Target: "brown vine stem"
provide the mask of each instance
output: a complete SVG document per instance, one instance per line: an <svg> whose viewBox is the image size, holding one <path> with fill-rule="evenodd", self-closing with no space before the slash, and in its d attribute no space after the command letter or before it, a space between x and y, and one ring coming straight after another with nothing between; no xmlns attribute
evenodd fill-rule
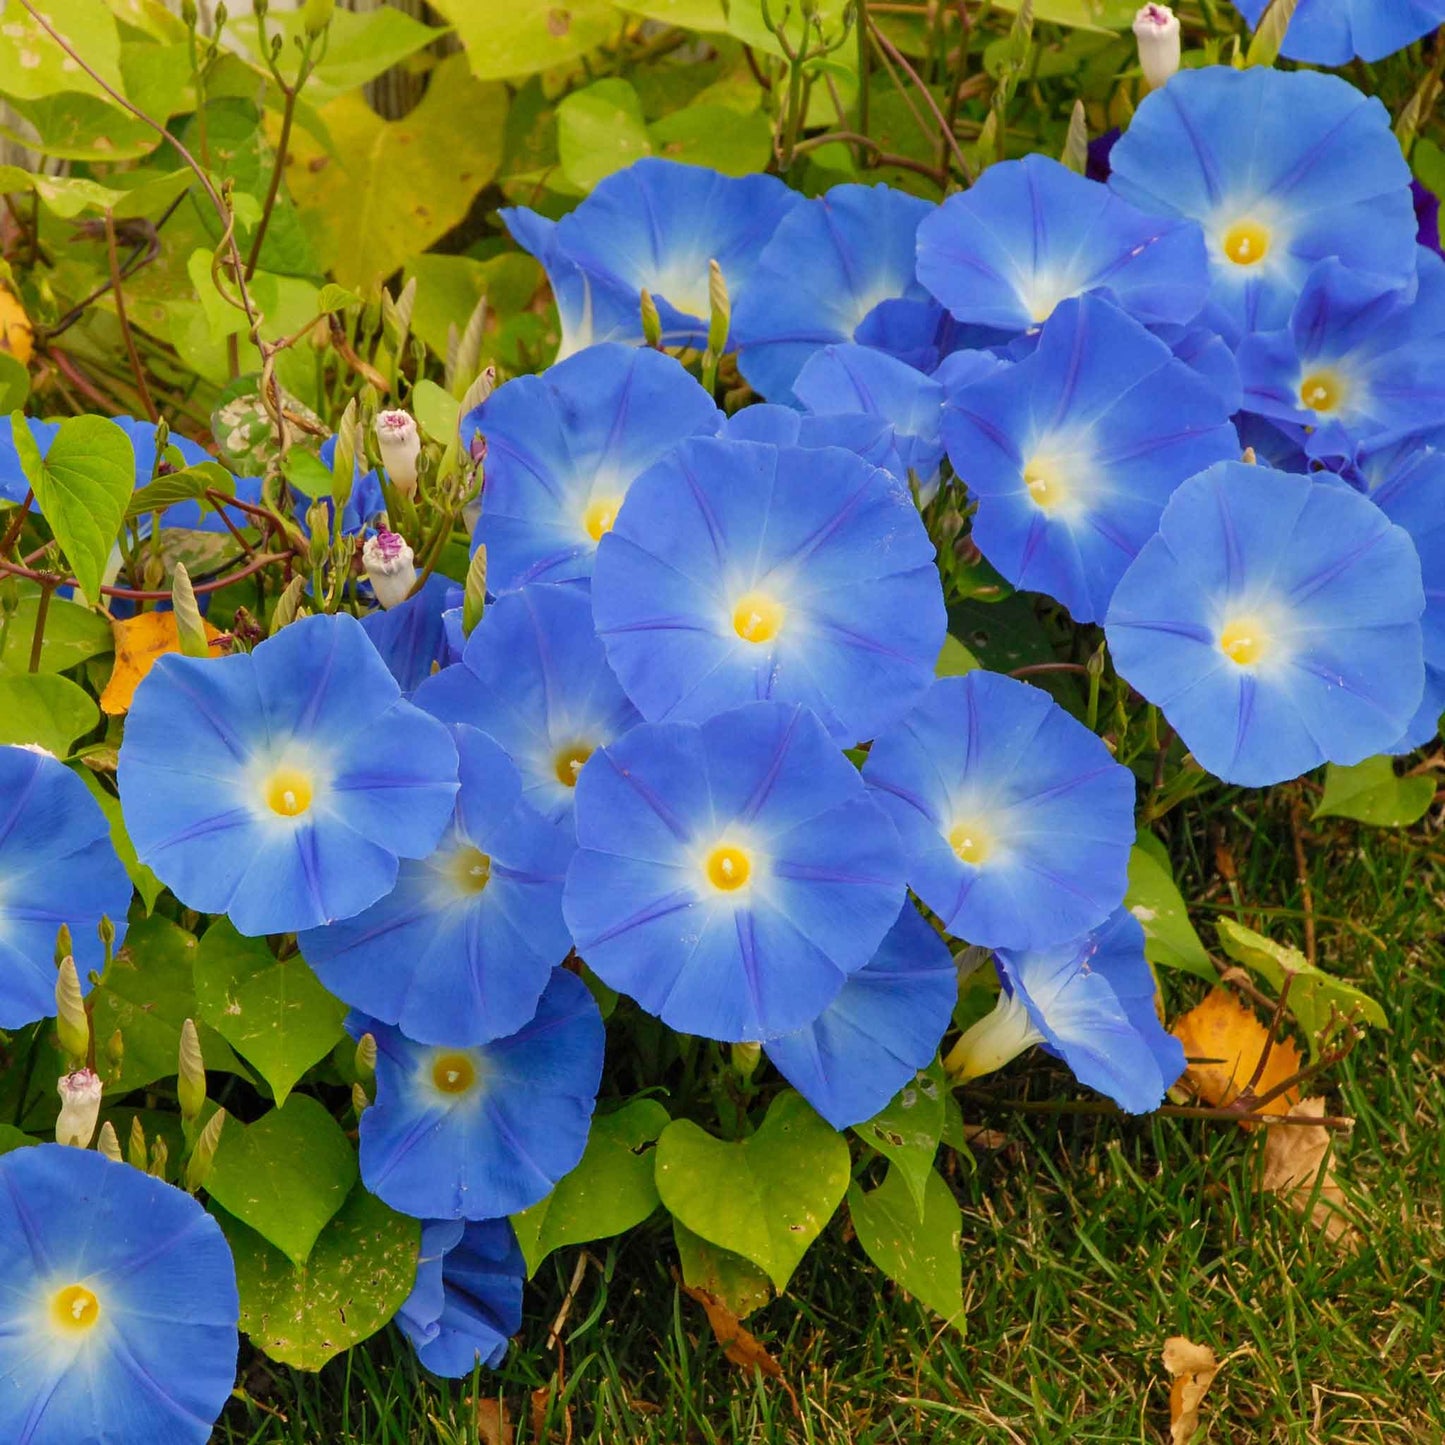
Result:
<svg viewBox="0 0 1445 1445"><path fill-rule="evenodd" d="M0 540L0 558L14 548L21 534L30 506L34 499L33 489L27 489L25 496L20 505L14 518L7 528L5 535Z"/></svg>
<svg viewBox="0 0 1445 1445"><path fill-rule="evenodd" d="M235 571L207 582L194 584L193 590L198 596L214 592L257 573L269 564L286 560L290 554L286 552L268 552L254 557L251 562ZM49 589L65 586L75 587L79 585L75 578L39 571L0 559L0 575L9 575L36 582ZM172 591L145 590L103 585L98 589L105 596L134 601L166 601L171 599Z"/></svg>
<svg viewBox="0 0 1445 1445"><path fill-rule="evenodd" d="M966 157L943 112L926 84L907 60L880 29L876 22L870 20L869 25L874 42L882 52L908 76L920 93L932 114L940 133L967 181L971 184L976 178L975 170Z"/></svg>
<svg viewBox="0 0 1445 1445"><path fill-rule="evenodd" d="M107 207L104 213L104 223L110 282L116 317L142 406L149 421L153 424L159 420L159 413L151 396L126 312L113 211Z"/></svg>

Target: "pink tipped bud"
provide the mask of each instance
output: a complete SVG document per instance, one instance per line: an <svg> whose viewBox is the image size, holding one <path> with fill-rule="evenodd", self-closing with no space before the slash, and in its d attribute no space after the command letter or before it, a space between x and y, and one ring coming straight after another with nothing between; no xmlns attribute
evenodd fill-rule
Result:
<svg viewBox="0 0 1445 1445"><path fill-rule="evenodd" d="M88 1069L81 1069L60 1077L57 1087L62 1103L56 1126L56 1138L59 1143L84 1148L89 1146L97 1124L103 1090L102 1081L96 1073Z"/></svg>
<svg viewBox="0 0 1445 1445"><path fill-rule="evenodd" d="M1132 28L1137 41L1140 63L1146 82L1150 89L1157 89L1179 70L1181 61L1181 35L1179 21L1168 5L1150 3L1141 7L1137 13Z"/></svg>
<svg viewBox="0 0 1445 1445"><path fill-rule="evenodd" d="M375 421L375 432L383 465L392 484L397 491L408 497L414 496L417 486L418 464L421 444L416 422L407 411L397 409L379 412Z"/></svg>
<svg viewBox="0 0 1445 1445"><path fill-rule="evenodd" d="M363 546L362 561L379 603L384 609L394 607L406 599L416 579L413 550L400 535L381 528Z"/></svg>

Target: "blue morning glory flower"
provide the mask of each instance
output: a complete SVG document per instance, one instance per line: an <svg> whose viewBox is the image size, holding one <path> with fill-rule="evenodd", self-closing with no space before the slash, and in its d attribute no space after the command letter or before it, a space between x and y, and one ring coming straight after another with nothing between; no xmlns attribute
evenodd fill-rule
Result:
<svg viewBox="0 0 1445 1445"><path fill-rule="evenodd" d="M1100 620L1127 565L1156 528L1161 511L1177 484L1215 461L1239 457L1239 446L1224 401L1209 383L1173 356L1165 344L1100 296L1064 301L1045 324L1033 354L972 386L952 392L943 430L955 472L979 503L971 535L989 562L1012 584L1055 596L1079 622Z"/></svg>
<svg viewBox="0 0 1445 1445"><path fill-rule="evenodd" d="M809 359L794 383L794 394L812 414L860 414L880 416L890 424L904 471L900 479L907 483L909 470L917 477L921 491L929 495L937 489L938 467L944 453L941 431L945 393L942 385L911 366L880 351L855 344L842 344L822 349Z"/></svg>
<svg viewBox="0 0 1445 1445"><path fill-rule="evenodd" d="M567 834L523 802L520 775L499 744L473 727L453 728L460 764L455 818L437 850L425 859L401 862L395 888L357 916L300 934L300 950L323 983L348 1004L400 1029L420 1043L468 1046L515 1032L530 1019L553 970L572 949L561 911L562 884L573 847Z"/></svg>
<svg viewBox="0 0 1445 1445"><path fill-rule="evenodd" d="M354 617L316 615L291 624L251 652L213 660L164 655L140 685L128 717L117 771L124 819L138 854L188 908L227 915L247 935L297 931L355 915L392 889L399 859L430 855L451 815L457 788L457 753L445 727L401 699L399 688Z"/></svg>
<svg viewBox="0 0 1445 1445"><path fill-rule="evenodd" d="M727 1041L764 1040L811 1023L873 955L904 904L903 861L894 830L816 718L803 707L765 701L741 707L701 724L642 724L596 755L579 779L577 793L578 851L569 870L563 908L578 951L601 978L679 1031Z"/></svg>
<svg viewBox="0 0 1445 1445"><path fill-rule="evenodd" d="M1347 269L1334 259L1324 261L1311 273L1286 329L1246 336L1237 353L1248 410L1309 429L1304 441L1306 453L1317 459L1351 458L1359 442L1388 432L1404 432L1437 426L1445 406L1445 260L1422 247L1418 251L1419 289L1381 290L1378 280Z"/></svg>
<svg viewBox="0 0 1445 1445"><path fill-rule="evenodd" d="M491 604L469 638L460 664L443 670L418 689L416 704L446 722L471 724L497 740L521 773L523 799L553 822L570 818L577 776L593 752L614 740L641 719L607 664L602 644L595 635L588 595L580 589L532 584Z"/></svg>
<svg viewBox="0 0 1445 1445"><path fill-rule="evenodd" d="M672 357L649 349L612 344L589 348L537 376L521 376L506 383L462 421L463 435L480 430L488 445L482 511L473 542L487 545L489 591L499 595L535 581L562 582L588 578L598 540L609 530L633 480L686 436L716 434L722 419L708 394Z"/></svg>
<svg viewBox="0 0 1445 1445"><path fill-rule="evenodd" d="M0 425L0 502L15 504L23 502L29 490L29 482L21 465L14 441L11 422L7 417ZM59 421L51 422L27 416L25 423L42 456L46 454L60 425ZM38 510L32 500L31 509Z"/></svg>
<svg viewBox="0 0 1445 1445"><path fill-rule="evenodd" d="M906 904L869 964L847 978L840 992L814 1022L794 1032L769 1040L763 1047L772 1064L838 1130L874 1117L919 1071L931 1065L958 998L957 970L946 942L912 905Z"/></svg>
<svg viewBox="0 0 1445 1445"><path fill-rule="evenodd" d="M928 686L947 625L932 545L908 491L886 473L836 448L787 449L720 438L685 442L637 481L612 530L599 547L593 585L593 611L609 662L640 712L650 720L702 721L727 708L761 698L802 703L816 712L835 739L846 745L871 736L906 709Z"/></svg>
<svg viewBox="0 0 1445 1445"><path fill-rule="evenodd" d="M511 207L499 212L513 240L543 266L558 310L561 338L555 361L561 361L588 347L608 342L635 344L643 342L639 299L591 274L575 261L563 247L559 233L559 224L525 207Z"/></svg>
<svg viewBox="0 0 1445 1445"><path fill-rule="evenodd" d="M1232 343L1248 331L1283 327L1310 270L1322 257L1335 256L1346 266L1380 275L1385 285L1408 285L1415 272L1415 227L1408 172L1384 106L1335 76L1254 66L1243 70L1217 66L1181 72L1145 98L1111 155L1111 188L1142 210L1191 218L1203 227L1211 268L1210 320Z"/></svg>
<svg viewBox="0 0 1445 1445"><path fill-rule="evenodd" d="M1186 1067L1181 1042L1165 1030L1155 1010L1156 981L1145 957L1143 929L1127 909L1120 908L1092 933L1053 948L1033 951L998 950L996 958L1003 989L996 1011L968 1030L950 1056L955 1078L965 1081L994 1070L1036 1043L1063 1060L1080 1082L1113 1099L1126 1113L1146 1113L1156 1108Z"/></svg>
<svg viewBox="0 0 1445 1445"><path fill-rule="evenodd" d="M772 403L757 403L742 408L726 420L721 435L729 439L763 443L779 447L839 447L854 453L873 466L881 467L906 485L907 471L900 457L891 425L880 416L861 413L804 414L791 407Z"/></svg>
<svg viewBox="0 0 1445 1445"><path fill-rule="evenodd" d="M360 618L363 628L405 695L409 696L439 668L443 668L458 660L453 654L453 643L446 626L446 612L460 607L463 590L449 579L433 573L417 594L390 608L378 608Z"/></svg>
<svg viewBox="0 0 1445 1445"><path fill-rule="evenodd" d="M1199 314L1210 286L1203 237L1195 222L1139 211L1112 191L1041 154L990 166L969 189L949 197L917 229L918 280L961 322L1024 333L1048 320L1062 300L1099 290L1143 323L1185 323Z"/></svg>
<svg viewBox="0 0 1445 1445"><path fill-rule="evenodd" d="M372 1032L378 1045L375 1100L360 1120L360 1168L365 1186L396 1210L425 1219L492 1219L518 1212L539 1201L582 1158L602 1068L605 1028L591 993L578 976L558 967L541 996L534 1017L516 1033L476 1047L452 1048L418 1044L394 1028L353 1012L346 1023L353 1037Z"/></svg>
<svg viewBox="0 0 1445 1445"><path fill-rule="evenodd" d="M927 303L931 298L915 277L915 237L919 222L933 209L927 201L885 187L847 184L798 205L781 221L760 257L750 285L733 310L732 340L738 346L738 364L744 378L765 399L790 402L792 382L813 352L832 343L850 342L878 304L898 299Z"/></svg>
<svg viewBox="0 0 1445 1445"><path fill-rule="evenodd" d="M469 1376L478 1362L491 1369L503 1363L510 1338L521 1326L525 1263L510 1223L505 1218L479 1221L439 1220L423 1225L416 1281L412 1291L397 1313L396 1322L413 1346L422 1365L435 1374L455 1378Z"/></svg>
<svg viewBox="0 0 1445 1445"><path fill-rule="evenodd" d="M1134 839L1132 774L1114 761L1102 741L1035 687L992 672L977 671L936 681L914 712L873 742L862 776L897 825L907 857L908 884L949 932L980 946L1037 949L1059 944L1101 923L1124 898L1128 852Z"/></svg>
<svg viewBox="0 0 1445 1445"><path fill-rule="evenodd" d="M710 317L709 261L717 260L734 307L746 293L764 247L782 220L802 199L771 175L725 176L708 168L646 157L602 180L574 211L559 221L553 234L560 257L579 270L594 293L600 288L609 304L618 297L638 327L627 339L640 339L640 291L647 288L659 308L664 344L671 346L704 346ZM520 208L502 213L516 239L528 250L550 238L523 219L532 215Z"/></svg>
<svg viewBox="0 0 1445 1445"><path fill-rule="evenodd" d="M1434 739L1445 707L1445 452L1436 444L1425 445L1417 438L1380 438L1363 449L1358 464L1370 498L1389 520L1409 533L1420 560L1425 600L1421 621L1426 682L1421 704L1404 735L1389 751L1406 751Z"/></svg>
<svg viewBox="0 0 1445 1445"><path fill-rule="evenodd" d="M1164 511L1158 534L1146 544L1117 587L1107 620L1108 645L1119 674L1161 710L1203 768L1226 782L1260 786L1290 779L1328 760L1351 765L1390 747L1405 732L1421 701L1423 684L1420 564L1410 537L1369 500L1345 486L1240 463L1221 463L1180 486Z"/></svg>
<svg viewBox="0 0 1445 1445"><path fill-rule="evenodd" d="M1281 46L1281 54L1291 59L1324 66L1343 66L1356 57L1371 62L1381 60L1431 32L1445 21L1445 4L1440 0L1299 0ZM1237 7L1253 27L1260 21L1269 0L1236 0Z"/></svg>
<svg viewBox="0 0 1445 1445"><path fill-rule="evenodd" d="M0 1159L0 1435L12 1445L56 1445L60 1442L152 1442L156 1445L205 1445L234 1384L238 1352L238 1293L230 1250L217 1224L191 1195L100 1153L53 1143L14 1150Z"/></svg>
<svg viewBox="0 0 1445 1445"><path fill-rule="evenodd" d="M117 946L124 936L133 887L112 846L107 820L81 780L54 757L29 747L0 746L0 1028L14 1029L55 1014L55 949L60 925L70 928L73 954L83 990L89 989L88 972L104 967L104 951L96 929L104 916L116 927Z"/></svg>

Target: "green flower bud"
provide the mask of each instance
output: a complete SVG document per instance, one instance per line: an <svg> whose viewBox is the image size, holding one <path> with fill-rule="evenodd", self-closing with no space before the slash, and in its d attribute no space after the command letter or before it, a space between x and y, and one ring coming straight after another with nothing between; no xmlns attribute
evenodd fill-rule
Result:
<svg viewBox="0 0 1445 1445"><path fill-rule="evenodd" d="M757 1068L761 1058L761 1044L757 1042L742 1042L731 1044L730 1057L733 1070L745 1081L751 1078Z"/></svg>
<svg viewBox="0 0 1445 1445"><path fill-rule="evenodd" d="M112 1034L105 1045L105 1056L112 1078L118 1077L121 1072L124 1061L124 1039L121 1031L118 1027Z"/></svg>
<svg viewBox="0 0 1445 1445"><path fill-rule="evenodd" d="M199 1117L206 1098L206 1075L197 1030L193 1020L186 1018L182 1027L179 1050L177 1089L182 1118L187 1123L193 1122Z"/></svg>
<svg viewBox="0 0 1445 1445"><path fill-rule="evenodd" d="M58 969L64 960L73 953L72 935L67 925L61 924L57 932L57 936L54 957L55 963Z"/></svg>
<svg viewBox="0 0 1445 1445"><path fill-rule="evenodd" d="M152 1141L150 1166L147 1172L155 1177L164 1179L168 1163L168 1148L163 1137L158 1136Z"/></svg>
<svg viewBox="0 0 1445 1445"><path fill-rule="evenodd" d="M358 1077L363 1083L369 1083L374 1079L377 1056L377 1043L373 1034L366 1032L358 1040L355 1053L355 1066Z"/></svg>
<svg viewBox="0 0 1445 1445"><path fill-rule="evenodd" d="M718 262L714 259L708 262L709 278L708 286L710 310L710 322L706 349L714 356L721 357L724 351L730 327L731 308L730 299L724 276Z"/></svg>
<svg viewBox="0 0 1445 1445"><path fill-rule="evenodd" d="M357 1082L352 1085L352 1100L353 1108L358 1119L370 1104L370 1100L366 1090L361 1083Z"/></svg>
<svg viewBox="0 0 1445 1445"><path fill-rule="evenodd" d="M222 1131L227 1116L225 1110L218 1108L200 1132L186 1167L185 1185L188 1190L193 1193L204 1185L211 1172Z"/></svg>
<svg viewBox="0 0 1445 1445"><path fill-rule="evenodd" d="M108 1119L101 1127L96 1147L98 1151L108 1159L117 1163L122 1162L122 1154L118 1139L113 1125Z"/></svg>
<svg viewBox="0 0 1445 1445"><path fill-rule="evenodd" d="M177 561L173 575L172 600L180 647L183 654L190 657L205 658L210 654L204 626L188 571L183 563Z"/></svg>
<svg viewBox="0 0 1445 1445"><path fill-rule="evenodd" d="M317 37L330 25L334 9L334 0L306 0L302 10L302 21L306 34L313 38Z"/></svg>
<svg viewBox="0 0 1445 1445"><path fill-rule="evenodd" d="M143 1127L138 1115L132 1117L127 1144L127 1159L131 1166L144 1172L146 1168L147 1158L147 1143Z"/></svg>
<svg viewBox="0 0 1445 1445"><path fill-rule="evenodd" d="M646 288L642 288L640 295L641 320L645 344L655 349L661 349L661 323L659 311L650 291Z"/></svg>
<svg viewBox="0 0 1445 1445"><path fill-rule="evenodd" d="M57 1030L62 1051L73 1061L83 1064L89 1056L91 1036L90 1022L87 1014L73 957L67 956L61 961L56 982Z"/></svg>

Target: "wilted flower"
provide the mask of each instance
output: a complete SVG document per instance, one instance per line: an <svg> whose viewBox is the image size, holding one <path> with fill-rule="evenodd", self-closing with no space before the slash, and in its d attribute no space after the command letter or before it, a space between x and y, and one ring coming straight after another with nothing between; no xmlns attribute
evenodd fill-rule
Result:
<svg viewBox="0 0 1445 1445"><path fill-rule="evenodd" d="M360 1117L360 1164L364 1185L397 1210L425 1219L491 1219L518 1212L541 1199L579 1160L585 1146L601 1073L605 1031L596 1003L582 980L560 967L554 970L533 1018L516 1033L473 1048L430 1047L407 1038L400 1030L353 1012L346 1025L354 1038L371 1031L378 1045L375 1101Z"/></svg>
<svg viewBox="0 0 1445 1445"><path fill-rule="evenodd" d="M115 852L106 818L77 775L51 756L22 747L0 746L0 1027L14 1030L55 1012L57 931L68 924L81 991L88 989L88 972L104 966L104 951L96 930L103 916L110 919L122 939L132 892L131 883Z"/></svg>
<svg viewBox="0 0 1445 1445"><path fill-rule="evenodd" d="M1181 59L1181 30L1179 21L1169 6L1151 3L1141 7L1134 19L1132 29L1136 38L1141 69L1147 84L1151 89L1157 89L1179 70Z"/></svg>
<svg viewBox="0 0 1445 1445"><path fill-rule="evenodd" d="M74 1071L61 1077L56 1085L62 1102L55 1132L57 1143L84 1148L88 1147L95 1132L103 1091L102 1081L98 1075L88 1068Z"/></svg>
<svg viewBox="0 0 1445 1445"><path fill-rule="evenodd" d="M416 580L413 550L402 536L383 527L365 541L363 548L362 561L378 602L383 609L390 609L406 601Z"/></svg>
<svg viewBox="0 0 1445 1445"><path fill-rule="evenodd" d="M382 464L393 487L404 496L411 497L416 493L421 443L418 428L414 419L406 410L395 409L378 412L375 420L374 429Z"/></svg>
<svg viewBox="0 0 1445 1445"><path fill-rule="evenodd" d="M510 1223L505 1218L480 1221L443 1220L424 1223L415 1285L395 1318L423 1366L438 1375L455 1378L469 1376L478 1362L493 1369L504 1359L510 1338L520 1326L526 1266Z"/></svg>
<svg viewBox="0 0 1445 1445"><path fill-rule="evenodd" d="M0 1438L8 1442L125 1441L204 1445L233 1387L237 1362L239 1301L230 1250L216 1223L190 1195L98 1152L46 1144L15 1150L0 1159L0 1379Z"/></svg>
<svg viewBox="0 0 1445 1445"><path fill-rule="evenodd" d="M641 724L596 755L578 779L576 812L579 849L569 869L563 909L578 951L601 978L680 1031L726 1041L760 1040L810 1024L873 956L904 903L903 861L894 830L814 715L804 707L756 701L701 724Z"/></svg>
<svg viewBox="0 0 1445 1445"><path fill-rule="evenodd" d="M253 935L306 929L359 912L394 887L399 857L424 857L433 850L451 815L456 789L456 750L445 728L400 698L400 689L355 619L345 614L298 620L249 653L211 660L164 655L139 687L127 723L118 770L125 819L138 852L188 907L229 915L240 932Z"/></svg>

